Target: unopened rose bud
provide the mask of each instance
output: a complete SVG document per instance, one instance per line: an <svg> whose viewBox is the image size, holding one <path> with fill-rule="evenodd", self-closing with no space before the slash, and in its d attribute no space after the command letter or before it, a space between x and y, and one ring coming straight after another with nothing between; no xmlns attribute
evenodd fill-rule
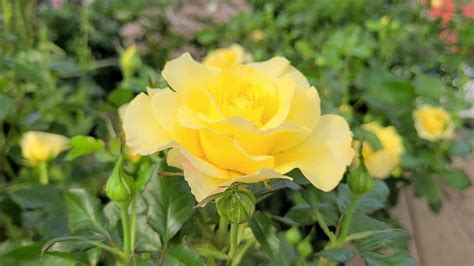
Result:
<svg viewBox="0 0 474 266"><path fill-rule="evenodd" d="M349 173L348 180L348 184L352 192L360 195L368 192L372 190L375 184L374 180L370 175L364 163L362 162L358 167Z"/></svg>
<svg viewBox="0 0 474 266"><path fill-rule="evenodd" d="M300 230L296 227L292 227L292 228L287 231L286 230L285 237L286 241L291 245L296 245L300 242L302 238Z"/></svg>
<svg viewBox="0 0 474 266"><path fill-rule="evenodd" d="M224 218L229 222L238 224L243 223L249 220L255 210L256 199L250 190L241 186L236 187L232 187L222 196L216 199L216 204L217 210L220 216Z"/></svg>
<svg viewBox="0 0 474 266"><path fill-rule="evenodd" d="M112 200L120 204L128 205L128 204L134 195L135 191L135 183L133 179L123 171L123 156L120 157L115 166L113 171L106 184L105 189L106 195Z"/></svg>
<svg viewBox="0 0 474 266"><path fill-rule="evenodd" d="M298 242L297 248L296 248L299 255L303 257L307 257L313 252L313 248L309 240L307 239L304 240L299 243Z"/></svg>
<svg viewBox="0 0 474 266"><path fill-rule="evenodd" d="M134 72L140 67L141 63L140 57L137 50L136 46L130 46L121 54L120 59L120 67L124 76L125 80L131 78Z"/></svg>

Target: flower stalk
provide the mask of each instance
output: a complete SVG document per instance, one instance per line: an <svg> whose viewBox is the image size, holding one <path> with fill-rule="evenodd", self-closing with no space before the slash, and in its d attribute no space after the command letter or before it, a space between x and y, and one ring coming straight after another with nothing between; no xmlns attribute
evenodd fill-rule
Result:
<svg viewBox="0 0 474 266"><path fill-rule="evenodd" d="M39 178L39 183L43 185L47 185L49 183L49 179L48 170L47 161L43 161L38 164Z"/></svg>
<svg viewBox="0 0 474 266"><path fill-rule="evenodd" d="M134 251L134 246L136 235L136 194L135 196L136 188L135 181L129 176L125 172L123 168L124 158L123 153L117 161L113 171L106 184L105 191L108 197L117 204L120 209L123 233L123 251L127 259L126 263L127 265L130 258ZM128 212L131 206L131 214Z"/></svg>
<svg viewBox="0 0 474 266"><path fill-rule="evenodd" d="M228 224L226 219L222 216L220 216L219 224L218 226L216 239L217 245L220 248L222 248L224 244L227 233Z"/></svg>
<svg viewBox="0 0 474 266"><path fill-rule="evenodd" d="M228 254L229 255L229 259L227 263L228 266L234 265L234 261L236 256L237 249L239 244L238 237L239 228L239 224L233 223L232 223L230 227L230 238L229 243L230 241L230 246Z"/></svg>
<svg viewBox="0 0 474 266"><path fill-rule="evenodd" d="M123 231L123 250L127 258L132 254L132 241L131 228L130 217L128 211L128 207L130 206L126 205L118 204L121 212L121 216Z"/></svg>
<svg viewBox="0 0 474 266"><path fill-rule="evenodd" d="M355 210L355 208L359 199L361 195L354 193L352 193L350 204L347 209L345 213L343 218L341 230L337 240L336 241L338 245L343 245L348 234L350 226L352 221L352 217Z"/></svg>

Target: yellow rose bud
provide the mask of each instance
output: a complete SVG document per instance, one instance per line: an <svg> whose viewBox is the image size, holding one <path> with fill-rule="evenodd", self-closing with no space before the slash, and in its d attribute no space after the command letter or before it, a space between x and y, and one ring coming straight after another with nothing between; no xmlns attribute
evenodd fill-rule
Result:
<svg viewBox="0 0 474 266"><path fill-rule="evenodd" d="M136 46L130 46L123 52L120 58L120 67L122 71L125 78L126 79L131 77L136 70L140 67L141 61Z"/></svg>
<svg viewBox="0 0 474 266"><path fill-rule="evenodd" d="M245 50L238 44L232 44L230 47L217 49L209 53L203 60L203 64L216 67L222 68L243 63L248 60L248 55L246 55Z"/></svg>
<svg viewBox="0 0 474 266"><path fill-rule="evenodd" d="M33 166L37 166L39 163L47 161L55 158L60 152L64 151L67 147L68 138L61 135L43 132L35 131L27 131L22 137L20 144L22 151L23 157Z"/></svg>
<svg viewBox="0 0 474 266"><path fill-rule="evenodd" d="M234 183L251 183L264 181L274 178L290 178L284 175L297 167L315 187L328 192L335 188L342 178L355 153L351 147L352 133L347 123L340 115L320 115L320 101L317 90L311 86L305 77L284 58L276 57L264 62L232 65L224 68L215 67L194 61L188 53L180 57L167 63L164 68L162 75L171 88L150 90L135 97L125 110L123 124L128 147L135 154L146 155L172 147L167 156L169 165L183 169L185 178L197 200L201 201L211 195L221 192Z"/></svg>
<svg viewBox="0 0 474 266"><path fill-rule="evenodd" d="M255 42L259 42L263 40L265 38L265 34L260 30L255 30L254 32L253 30L251 37L252 35L252 38Z"/></svg>
<svg viewBox="0 0 474 266"><path fill-rule="evenodd" d="M392 172L400 163L402 154L404 150L402 139L393 126L383 127L375 121L361 126L364 130L372 132L378 139L382 147L378 150L375 150L368 141L365 141L362 150L362 155L364 156L364 160L369 173L372 177L382 179L388 177ZM358 150L361 142L355 141L354 144L356 150ZM355 159L354 166L358 166L358 159Z"/></svg>
<svg viewBox="0 0 474 266"><path fill-rule="evenodd" d="M380 20L381 24L384 25L388 25L390 21L390 18L387 16L383 16Z"/></svg>
<svg viewBox="0 0 474 266"><path fill-rule="evenodd" d="M415 128L420 138L425 139L431 141L435 141L443 139L449 138L453 135L454 127L450 115L446 110L441 107L435 107L426 105L422 105L416 109L413 113L413 117Z"/></svg>

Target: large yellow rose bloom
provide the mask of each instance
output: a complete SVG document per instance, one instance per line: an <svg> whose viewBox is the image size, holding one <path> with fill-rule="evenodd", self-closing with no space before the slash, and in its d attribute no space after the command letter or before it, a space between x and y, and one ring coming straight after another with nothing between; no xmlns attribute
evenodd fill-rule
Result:
<svg viewBox="0 0 474 266"><path fill-rule="evenodd" d="M247 58L245 51L239 44L232 44L230 47L217 49L209 53L203 60L203 64L217 67L221 68L244 63Z"/></svg>
<svg viewBox="0 0 474 266"><path fill-rule="evenodd" d="M234 182L250 183L262 181L273 178L289 178L283 175L298 167L312 184L323 191L330 191L339 183L355 152L351 149L352 134L347 123L342 117L335 115L320 115L320 102L316 89L310 85L305 77L284 58L276 57L264 62L244 65L239 64L222 68L205 65L193 60L189 54L185 54L180 57L167 63L162 73L171 88L159 89L149 89L147 94L142 93L135 97L125 110L123 125L127 143L132 152L145 155L169 148L168 159L169 164L183 169L185 178L198 201L223 190Z"/></svg>
<svg viewBox="0 0 474 266"><path fill-rule="evenodd" d="M50 160L56 157L59 153L67 148L68 138L61 135L37 131L27 131L22 137L20 144L22 151L23 156L31 165L35 166L42 162Z"/></svg>
<svg viewBox="0 0 474 266"><path fill-rule="evenodd" d="M431 141L436 141L442 139L450 138L453 134L454 128L451 118L449 114L444 108L440 107L435 107L427 105L421 105L413 112L413 116L415 128L420 138L425 139Z"/></svg>
<svg viewBox="0 0 474 266"><path fill-rule="evenodd" d="M378 150L374 150L372 146L365 140L364 145L362 148L362 154L369 173L372 177L382 179L388 177L396 167L400 165L401 156L403 152L403 144L402 139L393 126L383 127L378 122L372 122L362 125L362 128L367 131L372 132L378 139L382 147ZM359 142L356 142L354 146L358 149L360 144Z"/></svg>

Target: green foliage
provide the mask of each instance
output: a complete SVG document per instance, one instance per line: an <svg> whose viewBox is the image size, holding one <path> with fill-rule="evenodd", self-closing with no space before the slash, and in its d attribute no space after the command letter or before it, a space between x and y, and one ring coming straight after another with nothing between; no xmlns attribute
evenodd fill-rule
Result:
<svg viewBox="0 0 474 266"><path fill-rule="evenodd" d="M99 151L102 151L104 148L104 143L102 140L93 138L94 137L86 136L76 136L69 141L69 145L71 149L67 155L65 160L73 160L78 157L82 156Z"/></svg>
<svg viewBox="0 0 474 266"><path fill-rule="evenodd" d="M330 249L322 250L316 254L322 257L323 257L332 261L342 262L350 260L353 257L358 254L355 252L350 250L338 248L333 248L335 249Z"/></svg>
<svg viewBox="0 0 474 266"><path fill-rule="evenodd" d="M89 193L83 189L76 188L72 189L66 193L66 200L68 208L69 230L73 233L80 231L90 231L102 234L107 235L105 227L105 221L101 211L100 210L100 202L94 197Z"/></svg>
<svg viewBox="0 0 474 266"><path fill-rule="evenodd" d="M262 247L264 252L275 265L283 265L282 258L279 253L280 247L280 241L276 233L276 229L274 228L270 219L263 213L256 213L253 217L249 222L249 225L253 232L255 237Z"/></svg>
<svg viewBox="0 0 474 266"><path fill-rule="evenodd" d="M148 208L147 218L148 216L150 226L160 235L162 242L166 243L172 239L175 234L179 231L184 224L191 216L194 210L195 201L187 185L182 177L170 176L166 176L164 177L152 177L149 182L144 192L144 195Z"/></svg>
<svg viewBox="0 0 474 266"><path fill-rule="evenodd" d="M177 245L167 249L164 261L164 265L188 266L192 266L197 265L195 266L205 265L197 252L186 247L182 245Z"/></svg>
<svg viewBox="0 0 474 266"><path fill-rule="evenodd" d="M416 195L424 198L434 211L441 209L444 186L463 191L472 185L464 170L452 168L451 163L456 156L471 156L473 142L472 119L461 119L457 113L469 107L463 96L463 85L472 78L473 20L466 19L456 12L452 20L442 27L428 16L427 7L414 5L405 1L333 0L262 1L248 0L248 9L227 20L204 12L183 16L190 2L140 1L93 1L88 4L68 0L57 10L45 1L3 1L0 40L0 226L0 265L112 265L129 261L131 265L221 265L231 258L227 224L218 224L219 216L242 201L232 197L215 201L221 194L200 202L198 208L187 184L175 169L158 165L166 158L166 151L137 159L126 154L122 169L137 188L128 210L130 217L136 212L134 255L128 259L123 253L124 235L120 209L105 197L103 187L121 150L123 135L117 109L151 84L155 87L167 87L159 72L165 62L188 50L198 60L211 50L238 42L257 62L278 55L287 57L315 86L321 99L322 113L339 113L347 119L356 138L365 140L375 152L384 148L380 139L372 133L363 131L359 125L376 120L385 126L394 126L403 139L404 152L400 167L388 181L376 181L373 189L361 196L355 205L344 244L339 241L341 228L355 196L356 186L348 175L333 192L324 193L316 189L296 170L288 174L295 181L277 180L262 184L252 184L248 203L232 221L242 222L238 231L236 255L241 265L314 265L319 260L343 262L360 255L368 265L415 265L406 248L408 236L404 230L391 226L387 199L396 200L397 188L412 184ZM22 134L29 130L52 131L70 137L68 153L48 163L51 185L36 185L37 170L25 164L19 144ZM421 140L414 127L412 113L419 104L442 106L451 114L457 137L436 142ZM438 37L443 27L458 34L456 45L445 43ZM120 54L133 44L138 48L129 59L120 61ZM225 229L221 241L215 237L221 226ZM350 242L351 250L341 246Z"/></svg>

